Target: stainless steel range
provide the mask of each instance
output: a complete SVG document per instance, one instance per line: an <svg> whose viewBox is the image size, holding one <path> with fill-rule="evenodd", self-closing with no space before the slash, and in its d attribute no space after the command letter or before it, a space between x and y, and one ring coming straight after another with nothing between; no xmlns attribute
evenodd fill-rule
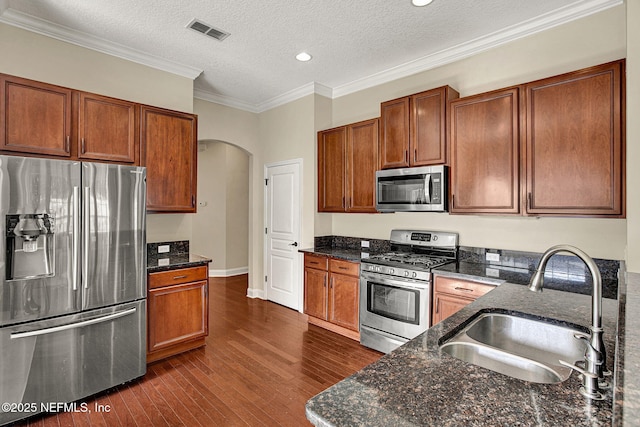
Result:
<svg viewBox="0 0 640 427"><path fill-rule="evenodd" d="M375 255L361 262L360 289L360 341L362 345L387 353L393 350L423 332L430 326L431 310L431 269L457 260L458 244L458 233L415 230L392 230L390 239L392 252Z"/></svg>

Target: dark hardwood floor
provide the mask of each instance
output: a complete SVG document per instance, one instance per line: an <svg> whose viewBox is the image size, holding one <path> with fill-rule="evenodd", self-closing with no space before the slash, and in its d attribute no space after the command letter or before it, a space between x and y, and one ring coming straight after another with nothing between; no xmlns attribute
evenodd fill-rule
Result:
<svg viewBox="0 0 640 427"><path fill-rule="evenodd" d="M92 412L88 413L75 412L40 416L17 425L26 426L214 426L297 426L310 425L306 419L304 405L309 398L379 358L382 354L363 347L357 342L312 325L308 326L303 314L267 301L247 298L247 275L226 278L210 278L210 329L206 347L188 352L150 365L144 378L82 401ZM95 411L96 405L102 405L110 411Z"/></svg>

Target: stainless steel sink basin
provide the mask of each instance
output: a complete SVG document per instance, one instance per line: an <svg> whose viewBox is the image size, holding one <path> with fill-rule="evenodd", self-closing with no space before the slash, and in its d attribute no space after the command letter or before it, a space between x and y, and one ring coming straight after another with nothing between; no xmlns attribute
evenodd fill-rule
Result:
<svg viewBox="0 0 640 427"><path fill-rule="evenodd" d="M522 380L539 383L559 383L569 378L572 369L562 365L559 360L573 364L584 359L585 343L573 335L589 336L585 330L545 322L541 320L534 320L513 314L493 313L482 313L440 345L441 350L461 360Z"/></svg>

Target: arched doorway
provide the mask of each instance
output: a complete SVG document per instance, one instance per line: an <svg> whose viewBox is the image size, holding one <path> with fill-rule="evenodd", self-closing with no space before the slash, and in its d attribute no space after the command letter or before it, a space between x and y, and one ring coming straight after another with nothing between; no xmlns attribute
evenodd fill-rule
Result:
<svg viewBox="0 0 640 427"><path fill-rule="evenodd" d="M193 219L191 245L192 251L213 258L210 268L210 276L230 276L248 273L249 263L249 197L250 155L245 150L225 141L207 140L198 142L198 210Z"/></svg>

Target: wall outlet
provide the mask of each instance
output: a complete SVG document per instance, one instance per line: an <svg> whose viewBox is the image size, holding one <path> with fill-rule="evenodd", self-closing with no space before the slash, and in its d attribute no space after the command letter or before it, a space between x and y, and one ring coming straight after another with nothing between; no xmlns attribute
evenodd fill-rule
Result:
<svg viewBox="0 0 640 427"><path fill-rule="evenodd" d="M361 243L361 247L364 248L369 248L370 246L370 242L365 240L362 240Z"/></svg>
<svg viewBox="0 0 640 427"><path fill-rule="evenodd" d="M206 207L208 204L208 202L206 201L199 201L198 203L198 207Z"/></svg>
<svg viewBox="0 0 640 427"><path fill-rule="evenodd" d="M170 245L159 245L158 248L158 253L166 253L170 252Z"/></svg>
<svg viewBox="0 0 640 427"><path fill-rule="evenodd" d="M168 258L163 258L158 260L158 266L168 266L170 262L170 259Z"/></svg>
<svg viewBox="0 0 640 427"><path fill-rule="evenodd" d="M501 254L497 253L486 252L486 260L492 262L499 262L500 260L500 255Z"/></svg>

